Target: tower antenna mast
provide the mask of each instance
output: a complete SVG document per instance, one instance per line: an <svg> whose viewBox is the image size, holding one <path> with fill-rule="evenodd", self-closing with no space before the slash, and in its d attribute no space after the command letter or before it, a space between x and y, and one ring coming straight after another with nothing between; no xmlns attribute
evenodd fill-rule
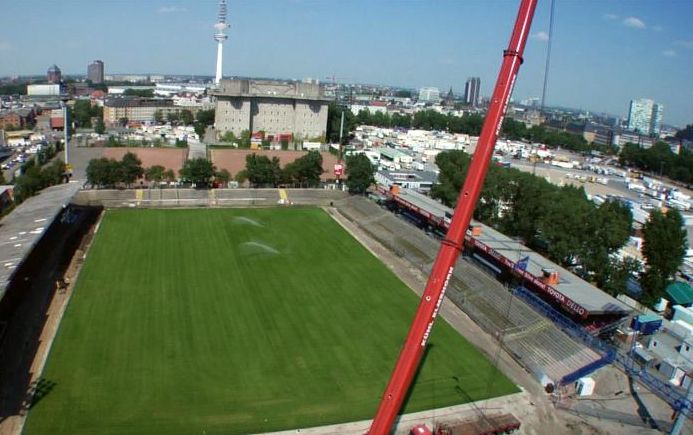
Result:
<svg viewBox="0 0 693 435"><path fill-rule="evenodd" d="M215 80L215 84L218 85L222 77L223 51L223 43L228 39L228 35L224 32L231 26L226 22L227 14L227 9L226 0L220 0L219 4L218 21L214 26L215 30L214 39L217 43L217 56Z"/></svg>

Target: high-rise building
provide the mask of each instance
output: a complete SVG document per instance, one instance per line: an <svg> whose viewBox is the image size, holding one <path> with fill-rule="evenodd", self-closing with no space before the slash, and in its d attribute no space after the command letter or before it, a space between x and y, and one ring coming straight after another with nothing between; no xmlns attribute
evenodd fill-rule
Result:
<svg viewBox="0 0 693 435"><path fill-rule="evenodd" d="M419 89L419 94L418 101L426 103L430 102L435 103L439 102L440 98L440 93L438 88L432 87L424 87Z"/></svg>
<svg viewBox="0 0 693 435"><path fill-rule="evenodd" d="M652 114L650 129L651 134L655 135L660 133L663 113L663 105L659 104L654 104Z"/></svg>
<svg viewBox="0 0 693 435"><path fill-rule="evenodd" d="M227 11L226 0L220 0L219 6L218 21L214 26L216 31L214 35L214 40L217 41L217 58L215 80L215 84L219 85L222 76L223 50L223 42L228 39L228 37L225 32L230 26L226 22Z"/></svg>
<svg viewBox="0 0 693 435"><path fill-rule="evenodd" d="M87 75L87 79L94 84L100 84L104 82L104 65L103 61L99 60L95 60L94 62L88 65Z"/></svg>
<svg viewBox="0 0 693 435"><path fill-rule="evenodd" d="M651 135L659 133L662 119L663 106L650 99L638 99L631 100L629 110L627 126L628 130L636 131L642 134Z"/></svg>
<svg viewBox="0 0 693 435"><path fill-rule="evenodd" d="M47 79L49 83L54 84L58 84L60 83L62 78L61 73L61 71L58 66L54 64L48 69L47 74Z"/></svg>
<svg viewBox="0 0 693 435"><path fill-rule="evenodd" d="M478 105L480 101L480 77L472 77L467 80L465 87L465 103L474 107Z"/></svg>

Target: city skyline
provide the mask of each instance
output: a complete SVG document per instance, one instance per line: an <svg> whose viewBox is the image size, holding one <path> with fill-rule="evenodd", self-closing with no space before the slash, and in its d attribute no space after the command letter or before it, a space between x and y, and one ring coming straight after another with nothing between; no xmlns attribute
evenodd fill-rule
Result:
<svg viewBox="0 0 693 435"><path fill-rule="evenodd" d="M468 76L481 77L481 96L489 96L514 17L516 2L411 2L341 3L294 0L289 2L269 1L229 2L230 40L225 46L224 75L325 79L335 74L340 82L368 83L415 88L430 86L462 92ZM572 107L627 116L631 99L650 98L666 106L663 123L683 126L693 122L693 109L689 103L693 95L686 72L693 67L693 34L684 23L693 8L689 2L671 2L664 8L641 1L588 2L578 4L556 1L555 31L546 105ZM0 19L0 52L5 60L0 67L0 76L39 75L51 64L58 64L65 74L83 74L85 64L93 59L103 59L109 66L109 73L214 74L216 48L212 36L219 1L151 1L143 5L130 0L101 2L99 9L90 2L78 0L56 4L34 0L4 4L5 13ZM548 2L540 3L514 96L515 101L541 95L548 28ZM36 29L27 37L26 28Z"/></svg>

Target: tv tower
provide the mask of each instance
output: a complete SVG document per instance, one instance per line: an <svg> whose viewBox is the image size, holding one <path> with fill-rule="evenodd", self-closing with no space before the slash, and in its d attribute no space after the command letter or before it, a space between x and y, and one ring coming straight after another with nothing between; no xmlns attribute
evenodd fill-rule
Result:
<svg viewBox="0 0 693 435"><path fill-rule="evenodd" d="M217 58L215 82L218 85L222 77L223 42L228 39L228 35L224 32L231 26L226 23L227 9L226 0L220 0L219 5L218 21L214 26L216 31L214 35L214 40L217 41Z"/></svg>

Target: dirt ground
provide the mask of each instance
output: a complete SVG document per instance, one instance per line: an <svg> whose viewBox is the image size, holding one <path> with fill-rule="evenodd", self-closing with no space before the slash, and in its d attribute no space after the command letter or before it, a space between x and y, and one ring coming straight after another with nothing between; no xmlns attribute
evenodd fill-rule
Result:
<svg viewBox="0 0 693 435"><path fill-rule="evenodd" d="M521 433L541 435L568 434L588 434L657 433L658 431L647 427L637 415L637 405L630 392L626 375L611 366L600 370L598 384L600 389L589 399L576 399L568 393L557 398L544 392L543 387L499 346L497 341L484 331L453 303L445 300L440 312L444 319L493 361L497 361L498 368L522 389L524 393L502 406L502 412L511 412L523 422ZM370 237L354 223L345 218L335 208L326 209L331 216L394 272L418 295L422 295L427 278L416 268ZM661 412L655 418L669 418L671 410L664 405ZM324 432L316 428L307 433L325 434L334 433L334 428L326 427ZM355 422L354 434L364 427ZM576 401L586 405L573 411ZM407 427L400 427L396 433L406 433ZM594 408L615 412L595 412ZM437 410L432 410L428 418L433 418ZM484 408L486 403L480 402L477 407ZM553 405L556 400L560 401L561 407ZM589 406L590 401L599 405ZM570 411L560 408L569 407ZM494 407L494 412L501 411Z"/></svg>

